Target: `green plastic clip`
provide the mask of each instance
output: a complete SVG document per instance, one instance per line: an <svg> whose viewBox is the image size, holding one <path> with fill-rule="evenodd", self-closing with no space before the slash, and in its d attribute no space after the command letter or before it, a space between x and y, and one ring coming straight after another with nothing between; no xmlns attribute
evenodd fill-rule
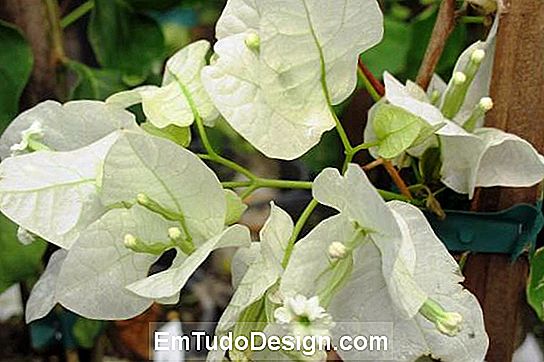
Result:
<svg viewBox="0 0 544 362"><path fill-rule="evenodd" d="M510 254L513 260L517 259L524 251L534 252L537 236L544 225L544 217L542 213L541 202L536 205L520 204L498 212L477 212L446 210L446 220L440 220L433 214L426 212L426 216L435 232L450 251L459 252L469 251L473 252Z"/></svg>

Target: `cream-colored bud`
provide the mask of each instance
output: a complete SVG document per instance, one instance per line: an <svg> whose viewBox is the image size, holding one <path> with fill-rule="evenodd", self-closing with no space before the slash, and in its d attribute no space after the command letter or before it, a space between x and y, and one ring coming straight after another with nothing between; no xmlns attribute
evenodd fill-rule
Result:
<svg viewBox="0 0 544 362"><path fill-rule="evenodd" d="M124 244L126 248L132 249L136 247L137 247L137 240L135 236L131 234L126 234L124 238Z"/></svg>
<svg viewBox="0 0 544 362"><path fill-rule="evenodd" d="M482 49L476 49L471 55L470 60L473 62L478 64L482 62L485 57L486 54L484 50Z"/></svg>
<svg viewBox="0 0 544 362"><path fill-rule="evenodd" d="M336 242L333 242L329 245L328 250L329 256L333 259L340 259L344 258L347 254L348 251L346 247L343 243L334 241Z"/></svg>
<svg viewBox="0 0 544 362"><path fill-rule="evenodd" d="M168 234L170 239L175 240L177 240L183 237L183 234L180 228L176 227L172 227L168 229Z"/></svg>
<svg viewBox="0 0 544 362"><path fill-rule="evenodd" d="M479 105L479 107L486 112L492 109L494 105L492 99L489 97L484 97L480 100Z"/></svg>
<svg viewBox="0 0 544 362"><path fill-rule="evenodd" d="M148 196L142 193L139 193L137 196L137 201L138 203L143 205L148 204L150 200Z"/></svg>
<svg viewBox="0 0 544 362"><path fill-rule="evenodd" d="M453 80L454 84L459 85L460 85L465 83L467 79L465 74L462 72L455 72L453 75Z"/></svg>

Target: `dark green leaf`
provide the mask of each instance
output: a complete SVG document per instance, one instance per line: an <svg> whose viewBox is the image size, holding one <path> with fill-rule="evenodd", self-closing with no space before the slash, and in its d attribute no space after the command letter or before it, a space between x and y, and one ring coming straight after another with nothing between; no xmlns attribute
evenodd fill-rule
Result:
<svg viewBox="0 0 544 362"><path fill-rule="evenodd" d="M145 131L155 136L163 138L168 139L183 147L188 147L191 141L191 132L189 127L179 127L175 125L171 125L161 129L156 127L150 123L146 122L141 125L141 126Z"/></svg>
<svg viewBox="0 0 544 362"><path fill-rule="evenodd" d="M19 30L14 26L0 20L0 132L5 128L18 112L19 103L19 99L32 71L33 63L33 57L30 47Z"/></svg>
<svg viewBox="0 0 544 362"><path fill-rule="evenodd" d="M128 79L137 79L141 82L146 78L155 62L159 63L164 60L165 54L164 38L158 23L152 18L146 15L135 12L129 5L120 1L106 0L95 0L95 6L92 13L88 29L89 39L98 60L103 67L113 69L120 69L125 73Z"/></svg>
<svg viewBox="0 0 544 362"><path fill-rule="evenodd" d="M425 150L419 161L419 171L423 180L423 184L429 185L434 183L440 180L441 159L441 155L439 147L432 147Z"/></svg>
<svg viewBox="0 0 544 362"><path fill-rule="evenodd" d="M104 321L95 320L91 320L79 317L76 321L73 327L73 335L75 339L78 346L88 349L94 347L95 342L101 333L104 325Z"/></svg>
<svg viewBox="0 0 544 362"><path fill-rule="evenodd" d="M438 7L434 7L418 16L412 26L410 46L407 57L407 70L406 74L409 79L415 79L426 50L428 42L429 42L436 19ZM467 32L465 24L458 24L455 28L448 40L436 70L436 72L446 79L448 79L458 57L467 46Z"/></svg>
<svg viewBox="0 0 544 362"><path fill-rule="evenodd" d="M375 75L381 76L385 70L395 74L404 72L406 69L408 53L410 49L410 41L412 33L412 26L404 22L392 19L386 17L384 26L385 30L384 37L381 43L363 54L362 58L365 64Z"/></svg>
<svg viewBox="0 0 544 362"><path fill-rule="evenodd" d="M71 92L70 99L90 99L103 100L112 94L125 90L127 87L123 81L122 71L110 69L95 69L74 61L71 61L68 65L78 76L78 80Z"/></svg>
<svg viewBox="0 0 544 362"><path fill-rule="evenodd" d="M528 302L536 312L536 313L541 320L544 320L544 249L540 247L536 252L531 260L529 282L527 288L527 298Z"/></svg>
<svg viewBox="0 0 544 362"><path fill-rule="evenodd" d="M131 6L135 9L140 10L154 10L163 11L171 8L175 6L180 5L181 0L124 0Z"/></svg>
<svg viewBox="0 0 544 362"><path fill-rule="evenodd" d="M24 245L19 242L17 238L17 226L0 213L0 294L12 285L38 276L42 268L42 264L41 259L46 247L46 243L39 239L28 245Z"/></svg>

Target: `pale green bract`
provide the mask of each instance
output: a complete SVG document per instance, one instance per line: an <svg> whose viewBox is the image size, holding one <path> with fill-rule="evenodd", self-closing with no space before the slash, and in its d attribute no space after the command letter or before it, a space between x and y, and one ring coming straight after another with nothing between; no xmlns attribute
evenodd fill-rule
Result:
<svg viewBox="0 0 544 362"><path fill-rule="evenodd" d="M399 310L399 293L407 293L408 300L413 298L409 289L391 288L391 276L384 273L384 268L388 263L384 253L373 239L380 230L369 231L367 241L359 242L353 252L353 270L340 281L343 286L331 300L328 309L337 325L332 331L334 339L344 335L364 335L371 332L364 328L372 328L372 322L391 323L393 327L391 343L396 346L392 351L391 359L402 361L414 361L424 354L450 361L482 361L489 345L483 322L482 312L476 299L459 284L463 279L456 263L433 232L422 213L416 207L400 202L385 203L379 199L380 204L372 202L372 206L366 205L365 210L376 210L376 215L389 224L387 230L401 230L399 263L412 266L403 271L425 295L441 304L446 310L458 312L464 317L461 331L455 336L445 336L430 322L418 313L413 314L408 310ZM354 236L353 212L348 208L338 189L344 189L344 195L352 195L353 209L361 209L353 192L358 189L362 195L365 189L372 190L365 177L356 176L353 167L345 177L344 184L333 178L322 179L316 187L319 198L340 199L336 207L341 210L340 214L323 221L306 236L297 243L289 264L283 275L280 287L281 295L302 294L308 296L314 295L333 281L327 271L330 260L327 249L332 241L349 244ZM344 360L358 360L358 351L337 351ZM362 214L356 219L363 220Z"/></svg>
<svg viewBox="0 0 544 362"><path fill-rule="evenodd" d="M105 160L103 170L103 182L101 196L104 204L111 205L122 203L135 203L138 195L143 194L157 202L163 207L184 216L188 230L196 246L217 235L223 231L227 213L225 194L217 177L196 155L167 140L133 132L125 132L113 146Z"/></svg>
<svg viewBox="0 0 544 362"><path fill-rule="evenodd" d="M350 164L344 177L337 170L328 168L321 172L314 182L313 191L314 196L320 203L338 210L351 221L356 223L367 232L369 238L382 253L382 272L390 293L400 314L410 318L416 314L428 297L411 277L414 271L415 263L415 256L406 254L410 249L403 249L403 242L402 225L398 225L393 215L359 166Z"/></svg>
<svg viewBox="0 0 544 362"><path fill-rule="evenodd" d="M73 245L63 263L57 282L55 293L56 300L65 307L82 316L93 319L127 319L142 313L152 304L153 300L136 295L125 288L130 283L146 277L152 264L157 260L159 256L143 253L136 253L125 247L123 241L126 234L132 234L143 240L168 243L168 228L177 225L137 205L129 209L117 209L110 211L99 220L90 226Z"/></svg>
<svg viewBox="0 0 544 362"><path fill-rule="evenodd" d="M234 191L230 190L224 190L227 203L227 213L225 221L225 225L231 225L237 223L240 219L248 207L242 200Z"/></svg>
<svg viewBox="0 0 544 362"><path fill-rule="evenodd" d="M393 159L410 148L418 146L434 133L434 128L428 125L425 121L411 113L405 111L401 108L390 105L382 102L372 113L372 127L375 133L377 143L378 143L376 151L379 156L388 159ZM367 139L367 141L374 141L374 140Z"/></svg>
<svg viewBox="0 0 544 362"><path fill-rule="evenodd" d="M67 152L41 151L5 159L0 165L0 211L20 226L50 242L67 250L78 237L81 231L97 219L107 210L101 201L98 193L104 160L111 147L121 136L121 131L117 131L92 144L76 150Z"/></svg>
<svg viewBox="0 0 544 362"><path fill-rule="evenodd" d="M189 278L204 261L205 261L212 251L220 248L237 247L245 247L249 246L251 241L248 227L240 225L233 225L218 235L198 246L195 252L187 257L179 252L172 266L167 270L153 275L141 280L136 281L127 286L127 289L139 296L147 298L161 299L174 297L185 284Z"/></svg>
<svg viewBox="0 0 544 362"><path fill-rule="evenodd" d="M345 0L333 2L313 0L250 0L229 0L217 26L218 41L215 46L216 60L201 73L204 85L220 112L234 129L268 157L290 160L299 157L318 143L322 134L334 127L335 121L330 107L344 101L356 87L356 71L358 55L378 42L383 34L383 17L375 0Z"/></svg>
<svg viewBox="0 0 544 362"><path fill-rule="evenodd" d="M4 159L10 156L12 146L21 142L22 133L36 123L40 125L43 135L39 141L53 151L72 151L95 142L117 130L126 129L137 129L134 115L115 106L109 105L99 101L81 100L83 101L73 101L63 104L53 101L45 101L22 113L14 119L0 138L0 159Z"/></svg>
<svg viewBox="0 0 544 362"><path fill-rule="evenodd" d="M472 199L476 187L504 186L509 187L525 187L532 186L540 182L544 177L544 157L528 142L516 135L504 132L498 129L482 127L470 133L457 126L452 126L439 131L441 145L443 166L441 171L443 183L458 193L466 193Z"/></svg>
<svg viewBox="0 0 544 362"><path fill-rule="evenodd" d="M278 279L283 271L282 260L289 239L293 230L293 223L289 215L283 210L272 203L269 217L260 232L260 243L253 243L251 252L255 256L247 259L252 259L243 271L233 271L233 278L240 278L232 283L236 285L236 291L219 322L216 333L224 333L234 325L243 311L248 307L263 297L266 292ZM233 260L233 268L239 267L239 256ZM237 253L247 253L247 250L241 249Z"/></svg>
<svg viewBox="0 0 544 362"><path fill-rule="evenodd" d="M456 64L455 71L459 72L466 68L475 50L485 51L485 57L469 86L467 92L459 109L451 120L444 117L440 110L446 102L446 95L454 86L452 81L447 86L438 76L434 77L427 93L414 83L409 82L404 86L388 73L384 74L386 92L385 99L388 104L398 107L427 122L431 127L436 128L435 135L418 145L415 141L408 149L404 137L395 143L395 149L405 149L411 156L420 157L427 148L440 146L442 162L441 171L441 180L446 186L459 193L466 194L472 199L476 187L504 186L509 187L528 187L536 184L544 178L544 158L526 141L515 135L491 128L483 128L483 116L473 119L475 131L467 131L462 127L468 122L482 98L488 95L494 56L495 38L498 22L496 21L487 40L476 42L464 51ZM369 122L365 130L365 142L371 142L377 139L378 130L374 129L373 123ZM377 103L369 113L370 119L374 119L382 103ZM436 101L437 106L430 103L433 92L437 92L442 96ZM380 156L379 151L371 150L375 157Z"/></svg>
<svg viewBox="0 0 544 362"><path fill-rule="evenodd" d="M213 125L218 113L205 90L201 81L200 72L206 64L206 56L211 46L206 40L201 40L187 46L176 53L167 61L161 87L149 86L144 86L131 90L118 93L109 97L106 102L110 104L116 104L124 108L137 104L142 103L144 113L150 123L159 128L164 128L171 125L182 127L187 127L191 125L197 116L201 117L206 124Z"/></svg>
<svg viewBox="0 0 544 362"><path fill-rule="evenodd" d="M57 285L58 275L59 274L64 261L67 255L67 250L61 249L52 254L46 267L40 278L33 287L25 308L25 319L26 323L45 317L53 308L57 302L55 293Z"/></svg>

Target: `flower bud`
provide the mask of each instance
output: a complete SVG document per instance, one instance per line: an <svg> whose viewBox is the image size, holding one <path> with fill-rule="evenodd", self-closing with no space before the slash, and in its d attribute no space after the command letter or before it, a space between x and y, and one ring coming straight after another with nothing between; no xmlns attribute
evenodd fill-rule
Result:
<svg viewBox="0 0 544 362"><path fill-rule="evenodd" d="M329 256L333 259L342 259L346 256L348 251L346 247L343 243L334 241L336 242L333 242L329 245L328 250Z"/></svg>
<svg viewBox="0 0 544 362"><path fill-rule="evenodd" d="M494 105L492 99L489 97L484 97L480 100L479 105L479 107L484 111L486 112L491 110L492 109Z"/></svg>
<svg viewBox="0 0 544 362"><path fill-rule="evenodd" d="M251 33L246 36L245 41L246 46L251 50L258 52L260 49L260 38L258 34L254 33Z"/></svg>
<svg viewBox="0 0 544 362"><path fill-rule="evenodd" d="M465 74L462 72L456 72L453 74L453 78L452 78L455 85L461 85L466 82L467 79Z"/></svg>
<svg viewBox="0 0 544 362"><path fill-rule="evenodd" d="M172 241L174 246L179 247L184 254L188 255L192 254L196 249L193 243L190 239L186 237L184 233L180 228L176 227L172 227L168 229L168 236Z"/></svg>
<svg viewBox="0 0 544 362"><path fill-rule="evenodd" d="M126 234L124 238L124 243L125 247L134 251L137 249L138 245L139 244L137 239L134 235L130 234Z"/></svg>
<svg viewBox="0 0 544 362"><path fill-rule="evenodd" d="M493 100L489 97L483 97L475 108L472 112L470 116L467 120L463 125L464 129L469 132L473 132L476 128L480 120L484 117L486 113L493 108Z"/></svg>
<svg viewBox="0 0 544 362"><path fill-rule="evenodd" d="M19 143L15 144L10 147L11 155L15 156L30 152L37 151L51 150L50 148L42 143L41 142L44 136L44 132L40 121L34 121L29 128L24 130L20 133L21 137L21 141Z"/></svg>
<svg viewBox="0 0 544 362"><path fill-rule="evenodd" d="M169 238L174 240L181 239L183 236L183 234L180 228L176 227L172 227L168 229L168 232Z"/></svg>
<svg viewBox="0 0 544 362"><path fill-rule="evenodd" d="M137 196L137 202L142 205L146 205L150 203L150 200L148 196L142 193L139 193Z"/></svg>
<svg viewBox="0 0 544 362"><path fill-rule="evenodd" d="M166 208L161 205L156 201L152 199L144 193L139 193L136 197L137 203L151 211L160 215L164 217L165 219L173 221L180 221L184 220L184 216L180 214Z"/></svg>
<svg viewBox="0 0 544 362"><path fill-rule="evenodd" d="M486 54L484 50L482 49L477 49L471 54L470 61L475 63L480 64L483 60L484 59Z"/></svg>

